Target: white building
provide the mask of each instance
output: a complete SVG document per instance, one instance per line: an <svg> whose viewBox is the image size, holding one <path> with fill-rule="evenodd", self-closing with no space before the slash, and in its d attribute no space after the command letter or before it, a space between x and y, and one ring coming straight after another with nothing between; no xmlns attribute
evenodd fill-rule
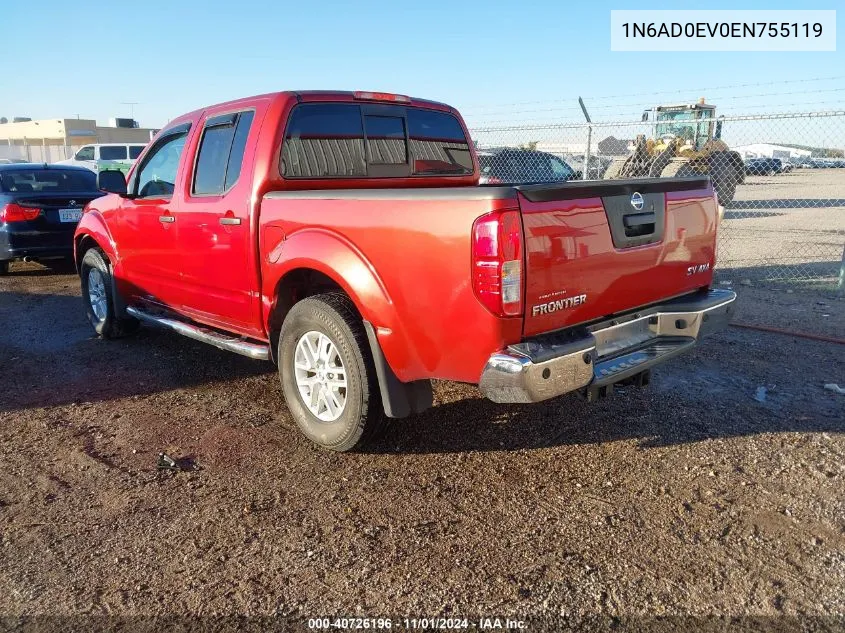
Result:
<svg viewBox="0 0 845 633"><path fill-rule="evenodd" d="M542 141L537 143L536 149L539 151L546 152L553 154L583 154L586 150L586 142L550 142ZM595 151L595 144L591 150Z"/></svg>
<svg viewBox="0 0 845 633"><path fill-rule="evenodd" d="M756 143L731 148L739 153L744 158L778 158L784 160L792 158L802 158L811 156L811 152L807 150L799 149L789 146L766 143Z"/></svg>
<svg viewBox="0 0 845 633"><path fill-rule="evenodd" d="M119 120L113 119L111 126L101 126L91 119L63 119L28 120L17 122L0 123L0 158L14 158L37 162L53 162L71 157L81 146L98 143L148 143L158 130L138 127L119 127L115 125Z"/></svg>

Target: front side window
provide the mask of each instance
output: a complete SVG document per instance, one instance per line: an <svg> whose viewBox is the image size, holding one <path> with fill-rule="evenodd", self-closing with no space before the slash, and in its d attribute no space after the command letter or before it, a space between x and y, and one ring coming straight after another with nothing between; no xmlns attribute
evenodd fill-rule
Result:
<svg viewBox="0 0 845 633"><path fill-rule="evenodd" d="M223 115L209 119L206 123L198 153L193 190L194 195L220 195L234 184L240 174L247 137L254 114L252 111Z"/></svg>
<svg viewBox="0 0 845 633"><path fill-rule="evenodd" d="M80 161L93 161L95 158L94 146L86 146L79 150L74 157L75 160Z"/></svg>
<svg viewBox="0 0 845 633"><path fill-rule="evenodd" d="M126 146L100 146L100 160L126 160L127 156L127 150Z"/></svg>
<svg viewBox="0 0 845 633"><path fill-rule="evenodd" d="M150 153L140 169L136 189L138 197L161 196L171 196L175 188L175 182L181 156L186 142L187 131L167 135Z"/></svg>

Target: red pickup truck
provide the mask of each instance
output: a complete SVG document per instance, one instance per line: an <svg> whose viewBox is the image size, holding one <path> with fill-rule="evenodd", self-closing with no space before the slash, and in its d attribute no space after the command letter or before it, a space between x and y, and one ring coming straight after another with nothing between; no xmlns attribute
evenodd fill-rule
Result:
<svg viewBox="0 0 845 633"><path fill-rule="evenodd" d="M144 320L230 351L276 363L289 409L305 435L333 450L350 450L379 427L384 417L401 418L432 406L431 378L476 383L487 398L504 403L538 402L577 390L591 398L605 395L619 382L646 383L651 367L691 348L703 336L726 326L736 295L711 287L719 213L708 178L615 180L479 186L478 161L461 115L448 105L386 93L293 91L262 95L202 109L172 120L144 150L125 183L120 179L113 192L88 204L75 234L75 252L87 315L98 334L107 339L132 332Z"/></svg>

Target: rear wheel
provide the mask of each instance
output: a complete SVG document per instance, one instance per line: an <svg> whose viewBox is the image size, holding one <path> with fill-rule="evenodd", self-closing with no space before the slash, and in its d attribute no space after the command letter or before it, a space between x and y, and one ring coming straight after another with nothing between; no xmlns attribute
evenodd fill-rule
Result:
<svg viewBox="0 0 845 633"><path fill-rule="evenodd" d="M90 248L83 257L80 266L80 272L82 296L87 316L97 334L106 339L115 338L129 334L138 329L139 324L136 319L129 317L121 318L117 316L114 306L114 298L112 294L112 280L111 267L105 254L99 248Z"/></svg>
<svg viewBox="0 0 845 633"><path fill-rule="evenodd" d="M337 451L348 451L358 446L382 429L383 415L374 365L361 319L348 297L338 292L308 297L293 306L283 323L278 346L279 374L287 405L298 426L307 437L322 447Z"/></svg>
<svg viewBox="0 0 845 633"><path fill-rule="evenodd" d="M6 260L2 261L0 261L0 275L4 275L8 274L9 270L10 261Z"/></svg>

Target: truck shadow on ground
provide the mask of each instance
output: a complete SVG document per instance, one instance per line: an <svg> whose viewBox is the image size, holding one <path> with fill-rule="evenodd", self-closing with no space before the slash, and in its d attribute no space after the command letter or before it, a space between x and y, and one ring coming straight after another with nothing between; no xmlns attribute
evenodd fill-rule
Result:
<svg viewBox="0 0 845 633"><path fill-rule="evenodd" d="M742 363L735 363L738 349L752 350L761 344L755 334L731 330L710 339L693 353L656 370L652 386L645 389L630 388L592 405L573 394L535 405L499 405L483 399L476 387L446 382L435 383L438 405L420 415L392 422L384 436L365 449L364 453L448 453L470 451L510 451L635 439L644 447L689 443L714 438L777 432L845 432L842 396L820 390L824 377L813 367L814 357L835 354L822 343L812 342L799 359L784 351L767 366L764 384L790 385L788 364L803 368L802 384L773 391L764 403L753 398L761 379L748 376ZM258 376L261 382L248 389L261 407L282 416L278 381L272 364L253 361L164 331L144 327L137 335L114 341L96 339L83 315L81 298L75 296L5 293L0 296L0 318L7 326L0 331L0 356L15 370L7 374L0 405L0 413L81 403L96 403L210 385L201 395L202 402L211 402L222 393L237 394L248 380Z"/></svg>
<svg viewBox="0 0 845 633"><path fill-rule="evenodd" d="M780 402L755 402L751 386L734 394L734 399L725 398L723 393L703 387L695 401L679 402L677 396L659 376L656 385L643 389L629 388L597 403L588 403L575 393L551 401L534 405L498 405L477 396L439 405L415 417L391 422L384 436L363 450L368 453L432 454L472 451L513 451L571 445L600 444L622 440L636 440L640 448L679 445L715 439L775 433L815 432L845 433L845 417L835 399L843 397L817 389L821 398L827 398L816 410L795 414ZM662 368L663 375L677 369Z"/></svg>

